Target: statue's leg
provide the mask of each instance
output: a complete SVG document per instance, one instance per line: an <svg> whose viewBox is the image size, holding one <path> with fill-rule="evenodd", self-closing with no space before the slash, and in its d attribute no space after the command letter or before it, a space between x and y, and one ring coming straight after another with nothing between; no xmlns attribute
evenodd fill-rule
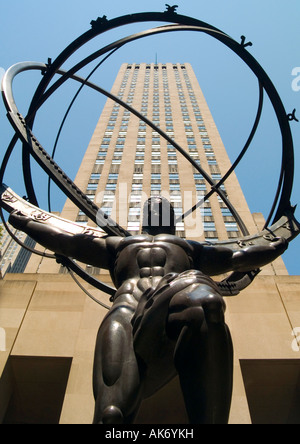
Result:
<svg viewBox="0 0 300 444"><path fill-rule="evenodd" d="M178 338L174 356L175 365L179 376L188 415L191 423L198 424L228 424L232 392L233 366L233 348L230 333L224 319L225 303L216 290L206 284L195 284L188 287L183 291L174 296L171 302L168 329L170 335Z"/></svg>
<svg viewBox="0 0 300 444"><path fill-rule="evenodd" d="M139 368L133 348L131 319L134 312L129 308L123 307L115 307L104 320L99 330L96 345L94 363L94 374L93 379L95 402L95 407L94 424L120 424L132 423L133 420L140 403L141 385Z"/></svg>

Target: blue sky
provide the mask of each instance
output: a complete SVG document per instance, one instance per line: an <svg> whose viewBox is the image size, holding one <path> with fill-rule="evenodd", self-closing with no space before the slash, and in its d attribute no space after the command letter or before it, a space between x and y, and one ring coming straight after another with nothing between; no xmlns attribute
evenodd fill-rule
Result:
<svg viewBox="0 0 300 444"><path fill-rule="evenodd" d="M213 39L201 34L189 33L174 33L164 36L147 38L119 50L91 80L109 90L121 63L128 62L159 62L190 62L193 66L230 157L234 159L246 142L256 114L258 95L257 81L237 57ZM295 107L300 121L300 55L299 51L300 35L300 0L265 0L246 2L235 0L211 0L207 2L196 0L177 0L179 14L192 16L215 26L239 41L242 34L254 44L249 50L263 67L275 85L289 114ZM11 2L0 0L2 4L0 22L0 73L13 64L24 60L47 62L48 57L55 59L68 44L90 28L90 22L100 16L106 15L108 19L131 13L147 11L165 11L165 2L154 0L148 2L141 0L102 2L98 0L54 0L47 2L36 0L15 0ZM274 195L274 188L277 184L281 155L281 143L279 129L267 99L261 124L250 151L243 163L236 171L252 212L261 212L267 217ZM68 119L59 143L56 160L73 179L98 118L105 99L88 90L81 94ZM35 126L36 135L47 150L51 152L60 122L78 86L69 84L42 109ZM25 115L32 94L41 78L39 73L24 73L15 80L14 88L17 104ZM92 42L72 59L70 63L116 39L156 25L156 23L134 25L114 31ZM291 126L295 145L295 180L292 204L300 203L300 123L292 122ZM6 183L21 195L23 190L20 160L20 146L18 146L14 158L5 178ZM300 263L298 256L300 242L299 238L291 244L284 258L290 274L300 274ZM5 116L5 109L0 103L0 147L2 156L13 134ZM36 167L34 175L40 206L46 209L46 176ZM66 199L53 188L53 209L59 211ZM296 217L300 220L300 208L296 209ZM86 74L95 64L81 74Z"/></svg>

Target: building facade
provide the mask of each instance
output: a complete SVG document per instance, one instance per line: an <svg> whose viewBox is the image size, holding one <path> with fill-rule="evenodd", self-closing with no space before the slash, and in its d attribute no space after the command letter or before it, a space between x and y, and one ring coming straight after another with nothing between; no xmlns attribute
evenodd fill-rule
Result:
<svg viewBox="0 0 300 444"><path fill-rule="evenodd" d="M188 64L167 64L122 64L112 89L112 94L141 113L167 135L167 139L119 103L108 100L104 108L75 180L76 184L104 211L132 234L140 233L144 201L151 196L164 195L173 204L177 218L176 232L178 236L205 242L238 238L242 233L230 209L216 192L203 199L215 184L221 180L230 168L230 161L192 67ZM0 391L3 401L0 410L2 421L8 423L29 422L91 423L93 414L92 373L93 353L97 331L106 310L88 298L58 263L37 256L31 258L23 274L9 275L0 283L1 325L6 334L6 348L0 355L2 376L0 382ZM235 351L234 390L230 422L234 424L265 423L300 423L299 376L300 372L298 326L299 322L300 277L289 277L281 257L271 264L265 267L252 285L235 298L226 298L227 311L226 318L232 334ZM137 423L183 423L187 421L177 379L152 398L145 401L137 419ZM234 173L219 187L242 218L251 235L263 228L264 222L260 214L252 215ZM92 222L68 199L60 216L92 227ZM104 281L109 282L110 278L107 272L86 265L87 272L97 275ZM173 146L172 139L186 151L196 164L192 166ZM85 284L86 289L98 299L108 300L107 296ZM182 220L181 215L200 201L199 210ZM211 179L210 183L194 166L199 164ZM52 414L43 409L45 397L52 410ZM37 392L37 383L43 388L44 400ZM28 405L34 403L37 407L28 413ZM51 383L52 393L46 390Z"/></svg>
<svg viewBox="0 0 300 444"><path fill-rule="evenodd" d="M15 241L12 238L6 229L3 227L0 240L0 274L3 278L6 273L22 273L24 272L32 254L27 250L23 248ZM15 229L11 226L8 227L16 237L23 243L27 246L33 248L36 243L25 234Z"/></svg>

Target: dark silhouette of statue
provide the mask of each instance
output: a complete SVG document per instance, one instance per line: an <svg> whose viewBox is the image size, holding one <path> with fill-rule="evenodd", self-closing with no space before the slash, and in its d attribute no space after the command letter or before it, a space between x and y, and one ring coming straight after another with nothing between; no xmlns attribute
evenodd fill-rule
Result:
<svg viewBox="0 0 300 444"><path fill-rule="evenodd" d="M178 374L190 423L197 424L222 424L228 422L232 394L233 348L229 330L224 320L225 304L216 283L209 277L231 271L250 271L270 263L284 252L288 244L284 239L276 239L267 246L253 246L235 251L218 245L212 246L175 237L175 220L173 207L164 198L153 198L146 202L142 234L125 238L110 236L99 238L87 234L70 235L16 212L11 213L10 221L13 226L25 232L40 244L60 255L66 256L91 265L109 270L117 291L111 308L100 326L95 349L93 386L96 404L95 408L94 423L115 424L132 423L143 399L153 394Z"/></svg>

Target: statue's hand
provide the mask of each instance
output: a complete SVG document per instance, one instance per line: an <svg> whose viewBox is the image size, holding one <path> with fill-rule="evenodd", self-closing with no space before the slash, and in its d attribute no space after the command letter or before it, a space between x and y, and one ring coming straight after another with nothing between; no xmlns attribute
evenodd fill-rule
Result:
<svg viewBox="0 0 300 444"><path fill-rule="evenodd" d="M232 263L234 271L246 272L260 268L272 262L276 259L283 254L288 247L288 241L284 238L280 238L276 238L271 239L269 245L263 245L251 246L243 250L238 251L233 254Z"/></svg>
<svg viewBox="0 0 300 444"><path fill-rule="evenodd" d="M11 213L9 219L9 223L15 228L19 230L24 231L24 228L27 224L30 219L27 215L23 214L21 211L17 210Z"/></svg>
<svg viewBox="0 0 300 444"><path fill-rule="evenodd" d="M288 247L289 243L288 242L285 238L279 237L281 238L274 238L270 244L270 247L273 247L278 253L278 255L280 255L284 253Z"/></svg>

